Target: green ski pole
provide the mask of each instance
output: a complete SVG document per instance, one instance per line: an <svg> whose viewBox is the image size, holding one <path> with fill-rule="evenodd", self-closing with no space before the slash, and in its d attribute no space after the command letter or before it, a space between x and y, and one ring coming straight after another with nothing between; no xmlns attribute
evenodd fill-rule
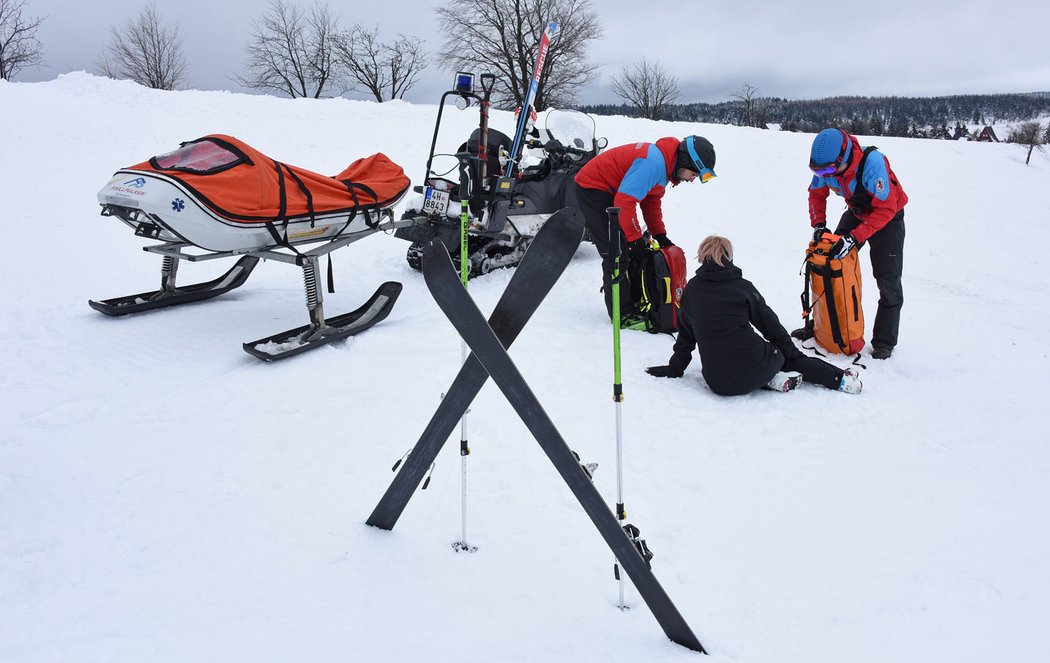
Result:
<svg viewBox="0 0 1050 663"><path fill-rule="evenodd" d="M620 271L621 249L620 235L618 231L620 208L610 207L606 209L609 219L609 237L610 255L613 260L611 280L612 296L613 346L613 364L614 368L613 397L615 409L617 459L617 493L616 516L622 526L626 518L623 494L623 468L622 411L623 394L621 374L620 326L621 322L620 303ZM619 609L624 610L628 609L624 600L624 581L618 562L614 562L614 574L619 583Z"/></svg>
<svg viewBox="0 0 1050 663"><path fill-rule="evenodd" d="M469 238L468 233L470 216L469 203L471 192L468 168L469 160L463 159L460 163L460 182L459 193L461 201L460 228L460 277L465 290L468 286L470 263L468 252ZM468 438L468 408L461 420L461 439L460 444L461 466L461 540L452 545L456 551L475 552L478 548L469 544L467 538L467 457L470 453ZM461 341L461 362L465 363L469 354L469 350L466 341Z"/></svg>

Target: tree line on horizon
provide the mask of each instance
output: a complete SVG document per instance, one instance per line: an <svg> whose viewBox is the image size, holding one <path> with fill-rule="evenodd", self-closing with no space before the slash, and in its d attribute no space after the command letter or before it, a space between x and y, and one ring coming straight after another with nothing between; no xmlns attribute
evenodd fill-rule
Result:
<svg viewBox="0 0 1050 663"><path fill-rule="evenodd" d="M666 104L658 119L768 128L772 124L785 131L815 133L828 126L836 126L860 135L955 139L969 136L969 127L1029 121L1050 115L1050 93L969 94L934 97L886 96L882 97L844 96L812 100L790 100L746 95L749 87L746 83L744 92L734 94L734 99L717 103ZM636 105L626 104L578 104L577 109L597 115L622 115L630 117L644 117L645 113Z"/></svg>

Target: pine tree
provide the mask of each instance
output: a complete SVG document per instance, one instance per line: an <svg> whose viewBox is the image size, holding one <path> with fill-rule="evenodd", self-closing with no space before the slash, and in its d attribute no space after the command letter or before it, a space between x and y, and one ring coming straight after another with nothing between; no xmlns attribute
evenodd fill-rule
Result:
<svg viewBox="0 0 1050 663"><path fill-rule="evenodd" d="M871 135L876 136L884 135L885 128L882 116L878 113L875 113L872 117L870 124L870 129Z"/></svg>
<svg viewBox="0 0 1050 663"><path fill-rule="evenodd" d="M910 124L907 118L902 114L898 113L891 118L887 132L887 135L897 137L908 137L910 129Z"/></svg>

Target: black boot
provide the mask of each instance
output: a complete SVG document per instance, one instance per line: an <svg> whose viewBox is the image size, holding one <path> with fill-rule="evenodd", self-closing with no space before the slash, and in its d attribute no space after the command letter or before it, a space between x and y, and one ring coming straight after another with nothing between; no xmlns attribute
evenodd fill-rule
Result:
<svg viewBox="0 0 1050 663"><path fill-rule="evenodd" d="M814 334L813 329L813 320L807 320L803 327L796 329L790 333L790 336L801 341L807 340L813 337Z"/></svg>
<svg viewBox="0 0 1050 663"><path fill-rule="evenodd" d="M889 358L892 354L893 349L888 347L878 346L873 346L871 355L873 359L877 359L884 360Z"/></svg>

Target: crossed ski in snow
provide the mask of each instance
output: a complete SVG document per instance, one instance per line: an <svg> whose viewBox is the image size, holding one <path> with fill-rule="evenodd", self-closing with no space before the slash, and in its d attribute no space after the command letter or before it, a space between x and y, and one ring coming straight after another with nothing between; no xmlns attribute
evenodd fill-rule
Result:
<svg viewBox="0 0 1050 663"><path fill-rule="evenodd" d="M489 376L499 387L583 507L667 635L674 642L695 651L707 653L636 549L513 363L506 351L564 270L583 237L583 215L569 207L550 218L537 235L490 318L488 323L461 283L445 247L438 241L429 244L423 256L424 277L432 295L472 351L406 462L367 521L370 525L391 530L433 459Z"/></svg>

